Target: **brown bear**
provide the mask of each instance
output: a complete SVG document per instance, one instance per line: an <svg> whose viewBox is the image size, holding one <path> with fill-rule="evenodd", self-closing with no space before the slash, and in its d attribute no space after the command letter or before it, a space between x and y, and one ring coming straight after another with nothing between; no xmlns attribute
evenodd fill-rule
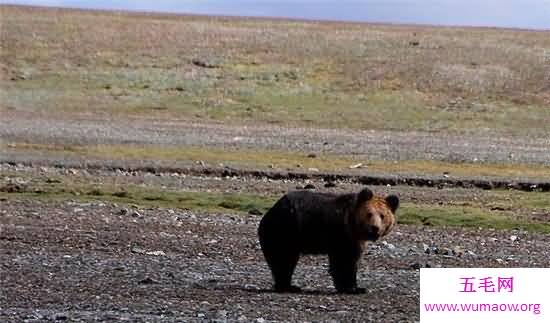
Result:
<svg viewBox="0 0 550 323"><path fill-rule="evenodd" d="M272 272L275 292L299 292L301 289L291 284L293 272L301 254L327 254L329 258L329 272L332 276L335 288L340 293L349 293L353 294L364 293L366 290L357 286L356 274L365 241L375 241L381 237L387 235L395 224L395 212L399 205L399 198L393 194L383 198L374 195L370 189L366 188L359 193L339 194L298 191L290 192L279 199L260 221L258 232L260 244L266 260Z"/></svg>

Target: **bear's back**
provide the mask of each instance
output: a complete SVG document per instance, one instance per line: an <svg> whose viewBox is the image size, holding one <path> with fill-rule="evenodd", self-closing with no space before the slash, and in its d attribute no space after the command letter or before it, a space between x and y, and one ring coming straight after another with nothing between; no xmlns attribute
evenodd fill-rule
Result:
<svg viewBox="0 0 550 323"><path fill-rule="evenodd" d="M346 214L354 198L353 194L340 195L332 193L322 193L301 190L290 192L283 196L264 217L262 226L267 224L269 228L267 235L278 235L278 239L291 240L293 245L299 246L303 253L326 253L327 249L346 234L345 220Z"/></svg>

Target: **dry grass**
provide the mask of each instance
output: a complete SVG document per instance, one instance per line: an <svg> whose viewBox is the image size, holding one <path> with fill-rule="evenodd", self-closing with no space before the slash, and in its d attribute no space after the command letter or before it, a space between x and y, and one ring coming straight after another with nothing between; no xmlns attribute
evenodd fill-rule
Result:
<svg viewBox="0 0 550 323"><path fill-rule="evenodd" d="M445 28L233 18L96 12L0 6L1 21L0 86L2 93L0 108L38 110L46 113L85 114L169 118L173 117L296 124L312 126L462 132L490 129L501 133L547 135L550 118L550 66L544 61L545 51L550 53L550 33L480 28Z"/></svg>

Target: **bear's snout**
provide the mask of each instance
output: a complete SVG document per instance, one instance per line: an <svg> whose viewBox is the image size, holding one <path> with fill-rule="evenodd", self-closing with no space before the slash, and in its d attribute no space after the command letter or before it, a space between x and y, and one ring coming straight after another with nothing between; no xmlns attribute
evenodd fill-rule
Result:
<svg viewBox="0 0 550 323"><path fill-rule="evenodd" d="M382 232L378 226L370 225L369 227L368 225L364 233L364 239L370 241L375 241L379 239L382 235Z"/></svg>

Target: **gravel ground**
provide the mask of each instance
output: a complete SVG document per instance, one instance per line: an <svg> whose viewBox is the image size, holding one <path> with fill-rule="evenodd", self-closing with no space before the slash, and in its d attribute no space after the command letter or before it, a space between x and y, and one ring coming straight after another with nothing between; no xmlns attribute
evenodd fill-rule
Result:
<svg viewBox="0 0 550 323"><path fill-rule="evenodd" d="M146 209L124 212L122 207L108 203L47 202L8 199L0 202L0 281L2 288L0 295L0 320L4 322L35 322L53 320L88 321L154 321L165 322L188 321L308 321L319 320L391 322L413 322L418 320L418 267L511 267L550 267L550 236L512 231L446 229L400 226L385 240L369 245L361 267L359 281L368 290L365 296L336 296L326 270L328 260L324 257L304 257L300 262L295 275L295 283L306 288L303 294L276 294L270 292L270 274L261 254L256 236L256 229L259 217L250 215L211 214L165 209ZM521 237L513 242L511 235Z"/></svg>
<svg viewBox="0 0 550 323"><path fill-rule="evenodd" d="M292 128L265 125L261 126L249 125L240 127L209 123L197 123L186 121L163 121L139 119L124 120L83 118L70 120L21 111L3 111L0 127L0 137L7 141L25 141L34 143L85 144L143 144L166 145L188 145L223 148L242 147L257 149L273 149L286 151L321 152L336 154L353 154L377 160L407 160L416 159L450 161L474 161L526 163L550 165L550 138L515 138L495 137L488 133L484 135L457 135L414 132L344 130Z"/></svg>
<svg viewBox="0 0 550 323"><path fill-rule="evenodd" d="M401 225L385 240L369 245L360 270L360 284L367 288L367 295L351 296L336 295L327 271L327 259L323 257L303 257L295 273L295 283L306 288L302 294L283 295L270 292L271 278L257 241L256 232L259 217L251 215L216 214L154 208L139 210L100 201L91 203L43 201L8 198L0 201L0 322L87 321L176 322L187 321L331 321L414 322L419 320L418 291L419 267L550 267L550 235L513 231L422 227ZM120 144L191 145L223 148L234 147L366 155L374 159L478 160L494 162L515 162L548 165L550 161L550 142L548 138L494 138L487 136L412 133L315 129L289 129L272 126L233 127L219 124L204 124L181 121L79 119L65 120L17 111L6 111L0 123L0 136L4 142L19 141L52 144ZM0 164L0 170L30 177L59 174L78 177L85 180L150 186L173 190L245 192L277 195L308 183L324 190L343 191L357 190L360 185L347 182L336 182L337 187L325 188L322 180L270 180L263 178L232 178L82 169L35 168L18 165ZM488 203L492 201L490 192L472 188L441 189L399 186L375 188L380 193L398 191L403 199L443 205L474 198ZM29 155L5 156L1 158L12 157L24 162L38 157Z"/></svg>

